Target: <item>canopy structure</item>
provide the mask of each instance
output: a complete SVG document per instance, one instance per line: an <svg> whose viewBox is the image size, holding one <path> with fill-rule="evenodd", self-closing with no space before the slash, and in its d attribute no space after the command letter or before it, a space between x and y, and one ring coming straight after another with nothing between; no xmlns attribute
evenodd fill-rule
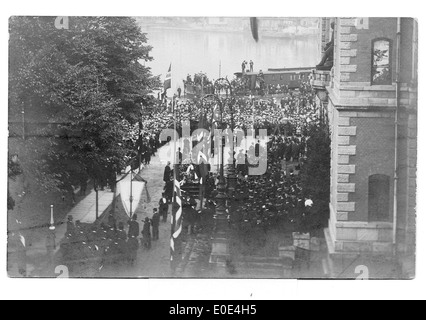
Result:
<svg viewBox="0 0 426 320"><path fill-rule="evenodd" d="M148 199L143 196L143 192L146 191L146 182L140 181L135 180L135 174L131 173L128 167L129 174L122 180L117 184L117 194L121 195L121 201L127 215L131 217L138 208L145 200L146 203ZM132 197L132 202L130 201Z"/></svg>

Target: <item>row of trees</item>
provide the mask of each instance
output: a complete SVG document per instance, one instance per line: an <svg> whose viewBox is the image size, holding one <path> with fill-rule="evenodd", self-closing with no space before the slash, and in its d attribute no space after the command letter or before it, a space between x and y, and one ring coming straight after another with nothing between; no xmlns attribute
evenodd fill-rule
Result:
<svg viewBox="0 0 426 320"><path fill-rule="evenodd" d="M135 155L137 136L132 135L132 129L141 118L141 107L150 105L153 100L149 94L161 86L159 77L153 76L150 69L141 63L154 59L150 55L151 48L147 43L147 38L133 18L95 17L80 17L70 18L69 29L58 29L55 25L55 17L12 17L10 21L9 70L9 119L19 119L23 110L28 120L41 123L59 123L59 140L56 132L42 152L43 156L31 165L38 182L46 191L57 190L67 190L83 181L91 179L101 186L112 185L115 181L115 173L126 167L126 160Z"/></svg>

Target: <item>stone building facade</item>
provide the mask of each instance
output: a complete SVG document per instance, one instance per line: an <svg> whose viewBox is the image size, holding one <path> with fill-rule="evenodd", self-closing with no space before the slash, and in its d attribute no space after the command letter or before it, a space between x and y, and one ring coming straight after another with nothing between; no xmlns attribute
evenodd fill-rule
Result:
<svg viewBox="0 0 426 320"><path fill-rule="evenodd" d="M336 18L335 23L334 66L331 71L313 71L313 84L323 105L327 108L332 140L331 183L331 195L329 227L325 231L328 247L330 273L334 276L344 275L344 270L351 268L350 263L367 266L374 277L399 276L410 278L414 276L417 142L417 21L409 18ZM326 32L323 42L328 38L330 19L325 17L322 24L322 32ZM385 271L383 265L391 269Z"/></svg>

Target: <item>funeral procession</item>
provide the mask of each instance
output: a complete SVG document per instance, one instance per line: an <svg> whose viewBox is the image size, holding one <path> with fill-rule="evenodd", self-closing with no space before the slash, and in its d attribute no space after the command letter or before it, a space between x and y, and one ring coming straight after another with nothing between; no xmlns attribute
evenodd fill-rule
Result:
<svg viewBox="0 0 426 320"><path fill-rule="evenodd" d="M417 20L409 18L157 17L49 17L14 16L9 20L8 175L8 224L7 271L10 278L131 278L358 279L365 269L371 279L412 279L415 275L417 147Z"/></svg>

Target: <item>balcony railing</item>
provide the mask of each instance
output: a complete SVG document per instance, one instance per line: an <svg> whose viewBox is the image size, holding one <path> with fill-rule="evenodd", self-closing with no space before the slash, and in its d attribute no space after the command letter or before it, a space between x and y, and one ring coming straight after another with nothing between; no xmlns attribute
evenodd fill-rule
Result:
<svg viewBox="0 0 426 320"><path fill-rule="evenodd" d="M313 70L312 73L311 80L311 84L314 88L319 89L323 89L324 91L326 87L330 86L331 82L331 71L317 70Z"/></svg>

